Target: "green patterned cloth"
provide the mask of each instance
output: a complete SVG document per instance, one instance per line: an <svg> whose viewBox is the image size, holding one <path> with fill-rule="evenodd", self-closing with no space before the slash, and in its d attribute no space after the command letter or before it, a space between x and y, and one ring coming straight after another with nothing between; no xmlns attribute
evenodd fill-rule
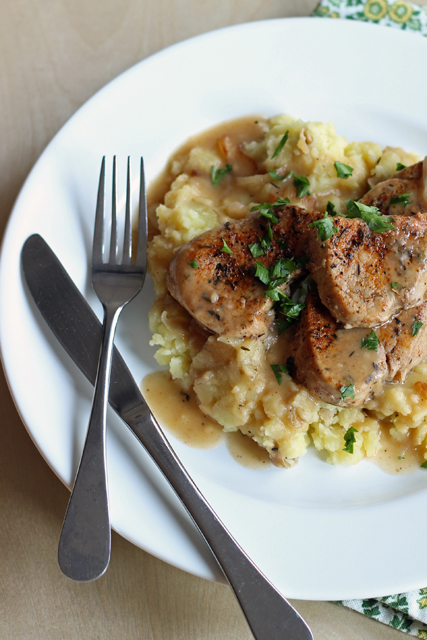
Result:
<svg viewBox="0 0 427 640"><path fill-rule="evenodd" d="M400 0L391 1L383 0L321 0L311 15L319 17L342 18L369 22L416 32L423 36L427 36L427 7Z"/></svg>
<svg viewBox="0 0 427 640"><path fill-rule="evenodd" d="M379 0L321 0L311 15L319 17L341 18L364 21L413 31L423 36L427 36L427 7L422 6L400 0L393 1ZM427 588L422 588L411 592L369 599L339 601L338 604L345 606L418 638L427 639Z"/></svg>

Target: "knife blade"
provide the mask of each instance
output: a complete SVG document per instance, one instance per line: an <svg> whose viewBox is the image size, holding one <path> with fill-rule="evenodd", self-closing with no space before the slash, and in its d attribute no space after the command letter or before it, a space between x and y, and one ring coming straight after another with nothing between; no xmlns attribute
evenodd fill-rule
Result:
<svg viewBox="0 0 427 640"><path fill-rule="evenodd" d="M314 640L311 631L301 616L264 576L236 542L207 502L180 462L151 412L118 350L114 347L109 400L111 405L128 426L159 467L175 491L208 545L236 596L256 640ZM35 234L26 239L21 252L21 259L25 280L38 309L50 328L65 350L93 385L95 381L102 330L100 322L52 250L40 235Z"/></svg>

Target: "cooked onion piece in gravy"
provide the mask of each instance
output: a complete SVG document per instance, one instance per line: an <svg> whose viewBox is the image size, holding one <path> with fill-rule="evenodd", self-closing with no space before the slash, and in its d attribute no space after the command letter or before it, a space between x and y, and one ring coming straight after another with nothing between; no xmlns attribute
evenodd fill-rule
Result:
<svg viewBox="0 0 427 640"><path fill-rule="evenodd" d="M365 458L376 460L381 467L399 473L420 467L427 458L427 366L423 361L401 382L386 383L361 406L331 404L321 400L293 378L290 345L296 324L278 335L277 323L273 322L264 336L216 335L207 330L169 293L166 280L171 262L179 248L209 230L247 218L256 205L289 200L291 204L310 212L345 214L347 200L358 201L372 187L394 176L399 167L413 165L421 159L418 155L392 146L384 148L373 142L351 142L337 133L332 123L304 122L287 114L269 119L254 116L224 123L189 140L172 155L165 169L150 188L148 201L150 230L149 267L154 281L156 296L149 318L157 363L168 368L173 383L163 374L155 374L144 381L144 394L161 423L191 446L214 446L221 439L220 430L232 434L229 449L236 449L242 434L263 450L259 467L266 467L266 454L275 465L291 468L312 444L333 464L354 464ZM292 295L304 305L305 295L314 284L308 277ZM375 361L374 353L365 350L361 354L365 361Z"/></svg>

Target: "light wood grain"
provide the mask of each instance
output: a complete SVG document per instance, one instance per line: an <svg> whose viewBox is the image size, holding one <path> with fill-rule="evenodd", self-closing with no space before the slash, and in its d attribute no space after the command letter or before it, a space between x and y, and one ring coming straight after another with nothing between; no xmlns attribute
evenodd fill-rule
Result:
<svg viewBox="0 0 427 640"><path fill-rule="evenodd" d="M207 582L172 567L138 549L117 535L113 535L112 562L106 575L93 584L74 584L61 574L56 559L58 537L69 494L43 460L25 430L13 404L2 373L0 379L0 640L229 640L250 640L251 635L231 592L227 587ZM42 0L0 0L0 120L1 134L0 157L0 228L2 233L14 201L29 171L46 145L69 117L95 92L119 73L152 53L180 40L214 29L242 22L288 16L309 15L317 0L198 0ZM312 627L316 640L391 640L403 637L401 633L333 604L297 601L295 605Z"/></svg>

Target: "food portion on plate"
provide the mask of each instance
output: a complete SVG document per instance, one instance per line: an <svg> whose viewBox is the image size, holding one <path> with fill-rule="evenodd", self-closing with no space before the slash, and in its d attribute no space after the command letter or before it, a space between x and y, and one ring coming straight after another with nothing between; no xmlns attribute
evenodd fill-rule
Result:
<svg viewBox="0 0 427 640"><path fill-rule="evenodd" d="M228 431L240 431L266 450L277 466L292 467L312 442L333 464L354 463L376 454L387 442L398 460L415 453L419 466L427 460L427 239L427 163L416 154L370 142L351 142L337 133L332 123L304 122L287 114L268 119L256 117L227 122L188 141L175 153L151 190L149 212L151 228L149 263L157 294L149 319L158 362L169 367L172 378L186 394L194 393L202 411Z"/></svg>

